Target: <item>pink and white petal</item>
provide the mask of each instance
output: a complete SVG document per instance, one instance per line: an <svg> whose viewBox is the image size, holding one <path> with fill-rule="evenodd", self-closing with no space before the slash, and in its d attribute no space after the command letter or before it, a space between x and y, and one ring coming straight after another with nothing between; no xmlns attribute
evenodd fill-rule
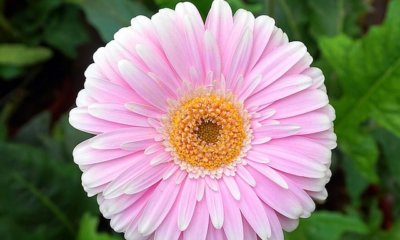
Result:
<svg viewBox="0 0 400 240"><path fill-rule="evenodd" d="M167 99L171 97L168 91L162 88L157 82L144 72L139 69L131 63L125 60L121 60L118 65L121 73L124 78L128 83L135 91L136 93L148 102L162 111L166 111L167 107Z"/></svg>
<svg viewBox="0 0 400 240"><path fill-rule="evenodd" d="M238 76L243 75L246 71L252 48L253 40L254 16L250 12L240 9L234 14L234 23L229 39L224 48L222 56L222 63L223 73L226 77L227 85L228 88L233 89L233 85L237 80Z"/></svg>
<svg viewBox="0 0 400 240"><path fill-rule="evenodd" d="M160 181L161 180L162 180L163 175L168 168L170 164L162 164L162 165L154 167L153 168L143 172L142 174L138 175L135 176L135 179L130 182L125 188L124 193L129 194L134 194L142 191L154 185Z"/></svg>
<svg viewBox="0 0 400 240"><path fill-rule="evenodd" d="M140 233L146 236L152 234L160 225L170 211L171 208L176 199L180 189L180 186L176 184L174 178L169 178L169 179L161 181L153 193L153 194L149 200L139 221L138 229Z"/></svg>
<svg viewBox="0 0 400 240"><path fill-rule="evenodd" d="M274 119L279 119L284 118L291 117L313 111L317 109L321 108L327 105L329 101L326 93L320 90L314 90L308 89L277 101L268 106L268 107L276 110L276 113L274 115Z"/></svg>
<svg viewBox="0 0 400 240"><path fill-rule="evenodd" d="M285 76L288 76L294 74L299 74L306 70L307 69L309 69L311 64L313 61L313 59L311 55L307 52L302 58L285 73Z"/></svg>
<svg viewBox="0 0 400 240"><path fill-rule="evenodd" d="M310 112L304 114L287 118L283 119L280 119L279 122L283 124L294 124L300 126L300 129L297 134L299 135L316 133L321 132L328 130L332 128L333 124L329 117L325 114L323 114L316 112Z"/></svg>
<svg viewBox="0 0 400 240"><path fill-rule="evenodd" d="M89 105L88 110L89 114L97 118L111 122L133 126L150 127L147 121L147 117L128 111L125 107L119 104L101 103L97 103Z"/></svg>
<svg viewBox="0 0 400 240"><path fill-rule="evenodd" d="M133 102L129 102L124 104L125 108L135 113L146 117L153 118L159 118L162 114L162 112L155 108L149 105L146 105Z"/></svg>
<svg viewBox="0 0 400 240"><path fill-rule="evenodd" d="M242 179L250 186L254 187L256 184L256 182L252 175L249 172L246 167L242 166L243 165L238 165L237 168L237 172L238 176Z"/></svg>
<svg viewBox="0 0 400 240"><path fill-rule="evenodd" d="M290 189L286 189L282 188L264 176L253 169L249 169L249 170L256 180L258 184L254 188L254 190L257 195L262 201L275 210L285 216L295 219L300 217L303 212L303 208L296 196L292 193ZM270 194L272 192L275 194Z"/></svg>
<svg viewBox="0 0 400 240"><path fill-rule="evenodd" d="M124 211L126 209L133 205L134 203L138 202L138 200L142 198L142 197L147 198L150 196L153 189L149 189L149 190L139 193L131 195L124 194L119 197L111 199L104 199L103 195L98 195L98 200L101 196L102 202L99 204L100 210L104 217L109 218L114 215Z"/></svg>
<svg viewBox="0 0 400 240"><path fill-rule="evenodd" d="M157 75L160 78L167 83L167 87L173 90L174 88L175 90L179 87L179 83L178 76L172 68L162 52L158 49L151 48L148 44L137 44L136 47L136 51L140 57L148 67L150 71Z"/></svg>
<svg viewBox="0 0 400 240"><path fill-rule="evenodd" d="M192 218L195 210L196 204L196 197L197 181L193 179L189 178L186 178L185 183L184 181L180 197L177 216L177 222L179 230L183 231L187 229Z"/></svg>
<svg viewBox="0 0 400 240"><path fill-rule="evenodd" d="M291 189L292 193L295 195L302 206L303 210L303 212L301 216L302 218L306 218L310 216L313 211L314 211L316 206L315 205L314 201L311 198L305 191L301 189L297 186L288 178L286 179L285 179L289 186L289 189Z"/></svg>
<svg viewBox="0 0 400 240"><path fill-rule="evenodd" d="M87 78L104 79L102 80L108 81L105 75L102 73L100 68L98 64L94 63L91 63L87 68L84 73L84 76Z"/></svg>
<svg viewBox="0 0 400 240"><path fill-rule="evenodd" d="M290 179L295 185L302 189L309 191L322 191L327 183L329 182L331 174L329 169L329 173L327 173L325 177L319 178L310 178L292 175L293 174L289 174L282 172L279 173L286 178Z"/></svg>
<svg viewBox="0 0 400 240"><path fill-rule="evenodd" d="M220 51L218 47L217 43L210 30L206 30L204 34L204 50L205 48L204 55L205 69L206 73L213 72L211 73L215 76L219 76L221 72L221 60ZM209 81L205 83L208 84L212 84Z"/></svg>
<svg viewBox="0 0 400 240"><path fill-rule="evenodd" d="M331 128L331 129L321 132L305 135L304 136L314 142L322 145L330 149L333 149L337 147L337 137L335 133L333 132L333 128Z"/></svg>
<svg viewBox="0 0 400 240"><path fill-rule="evenodd" d="M319 68L314 67L310 67L302 72L302 74L306 75L312 78L313 83L311 87L313 89L317 89L321 87L324 84L325 78L322 72Z"/></svg>
<svg viewBox="0 0 400 240"><path fill-rule="evenodd" d="M224 233L222 229L215 229L212 224L209 224L208 229L207 235L206 239L209 240L226 240L225 234Z"/></svg>
<svg viewBox="0 0 400 240"><path fill-rule="evenodd" d="M215 0L213 2L205 23L206 29L210 31L214 37L220 49L222 55L224 51L224 48L230 37L233 25L232 11L228 3L222 0Z"/></svg>
<svg viewBox="0 0 400 240"><path fill-rule="evenodd" d="M109 51L111 51L112 50L106 47L101 47L94 53L93 58L96 65L98 65L98 68L102 75L104 75L108 81L121 86L126 86L126 85L125 81L124 81L116 70L113 62L109 59L107 55Z"/></svg>
<svg viewBox="0 0 400 240"><path fill-rule="evenodd" d="M148 188L162 180L162 177L168 167L168 164L166 164L155 166L150 166L146 160L142 157L142 162L139 162L132 167L127 169L117 178L108 185L104 190L103 194L105 198L112 198L117 197L123 194L134 194L142 191Z"/></svg>
<svg viewBox="0 0 400 240"><path fill-rule="evenodd" d="M274 29L275 21L274 19L264 15L260 16L255 19L254 28L253 35L254 33L254 42L253 44L251 56L248 67L250 71L251 70L259 60L262 54L264 49L265 49Z"/></svg>
<svg viewBox="0 0 400 240"><path fill-rule="evenodd" d="M277 216L277 213L272 209L266 205L264 205L265 210L271 225L271 239L276 240L284 240L284 235L282 229L282 227L280 221Z"/></svg>
<svg viewBox="0 0 400 240"><path fill-rule="evenodd" d="M277 124L275 125L264 125L254 129L254 139L261 138L270 137L271 139L275 139L284 138L295 135L300 131L300 127L294 124Z"/></svg>
<svg viewBox="0 0 400 240"><path fill-rule="evenodd" d="M89 96L87 90L83 89L81 90L80 90L77 96L76 103L77 107L85 107L89 106L89 105L97 102L96 100Z"/></svg>
<svg viewBox="0 0 400 240"><path fill-rule="evenodd" d="M71 110L69 116L69 122L74 128L90 133L94 134L98 134L108 132L112 132L116 130L123 129L129 127L129 125L118 123L97 118L90 115L87 107L78 107Z"/></svg>
<svg viewBox="0 0 400 240"><path fill-rule="evenodd" d="M87 78L84 85L86 90L87 94L97 102L102 103L116 103L123 104L127 102L134 101L139 103L144 102L133 90L128 87L124 87L120 85L105 80L93 78Z"/></svg>
<svg viewBox="0 0 400 240"><path fill-rule="evenodd" d="M108 183L112 181L122 174L126 169L131 167L137 163L137 158L134 154L119 158L99 163L89 166L87 170L83 172L82 177L82 184L89 188L97 187Z"/></svg>
<svg viewBox="0 0 400 240"><path fill-rule="evenodd" d="M266 164L258 163L250 161L249 164L252 168L262 174L281 187L285 189L288 189L288 185L284 178L280 175L280 173L275 170L271 168L267 165Z"/></svg>
<svg viewBox="0 0 400 240"><path fill-rule="evenodd" d="M238 186L236 182L234 177L227 176L223 176L223 178L222 178L225 185L234 199L236 200L240 200L240 191Z"/></svg>
<svg viewBox="0 0 400 240"><path fill-rule="evenodd" d="M176 202L173 206L170 211L161 224L156 230L154 236L154 240L166 240L164 239L173 240L178 240L181 234L181 232L178 228L177 223L176 225L176 220L178 217L178 210L179 204Z"/></svg>
<svg viewBox="0 0 400 240"><path fill-rule="evenodd" d="M249 224L261 239L268 239L271 235L271 229L269 221L267 216L264 210L263 205L259 198L250 186L245 183L241 178L237 177L236 176L236 180L240 189L242 193L241 198L239 202L239 207L242 213L242 214Z"/></svg>
<svg viewBox="0 0 400 240"><path fill-rule="evenodd" d="M258 92L271 84L281 77L292 67L306 54L307 50L303 43L299 42L291 42L276 49L266 56L259 61L248 75L250 79L254 76L261 74L263 77L263 81L256 89Z"/></svg>
<svg viewBox="0 0 400 240"><path fill-rule="evenodd" d="M176 15L174 11L170 10L163 9L156 14L152 16L152 21L154 24L160 43L165 54L168 60L171 64L174 69L182 80L189 80L190 78L189 68L192 64L192 60L191 60L187 50L188 48L187 44L185 40L185 33L183 29L183 21Z"/></svg>
<svg viewBox="0 0 400 240"><path fill-rule="evenodd" d="M287 97L294 94L302 91L310 87L312 83L312 79L305 75L289 75L291 76L284 77L275 82L269 86L266 87L257 93L248 98L245 103L247 107L269 105L274 102ZM262 82L259 84L263 84Z"/></svg>
<svg viewBox="0 0 400 240"><path fill-rule="evenodd" d="M204 240L206 239L209 222L209 216L206 202L205 198L197 203L193 216L193 217L188 227L183 233L183 239L186 240Z"/></svg>
<svg viewBox="0 0 400 240"><path fill-rule="evenodd" d="M243 229L244 239L247 240L257 240L257 236L256 232L255 232L246 220L245 218L242 218L243 224Z"/></svg>
<svg viewBox="0 0 400 240"><path fill-rule="evenodd" d="M298 227L299 223L299 219L291 219L284 216L278 213L276 213L276 215L279 220L281 226L283 230L285 230L287 232L291 232L295 230Z"/></svg>
<svg viewBox="0 0 400 240"><path fill-rule="evenodd" d="M317 162L324 164L329 164L332 154L330 149L318 143L312 141L306 137L302 136L293 136L285 138L279 139L274 139L269 142L269 146L280 149L283 151L293 152L304 156ZM286 147L290 145L290 148Z"/></svg>
<svg viewBox="0 0 400 240"><path fill-rule="evenodd" d="M126 231L126 230L128 226L134 218L135 219L141 213L147 202L151 194L144 194L138 199L128 207L122 211L112 216L111 217L110 225L115 231L120 232Z"/></svg>
<svg viewBox="0 0 400 240"><path fill-rule="evenodd" d="M224 211L222 198L221 193L220 191L216 191L206 186L205 191L205 198L207 203L207 207L209 212L211 221L213 226L217 229L221 229L223 225L224 221Z"/></svg>
<svg viewBox="0 0 400 240"><path fill-rule="evenodd" d="M84 165L88 165L98 163L104 162L118 158L126 156L135 152L131 151L128 151L120 149L104 150L95 149L91 147L91 139L89 139L77 145L73 151L74 162L80 165L80 166Z"/></svg>
<svg viewBox="0 0 400 240"><path fill-rule="evenodd" d="M141 141L154 139L157 133L153 128L133 127L128 128L120 129L110 132L100 134L90 139L91 147L97 149L120 149L124 144L137 142Z"/></svg>
<svg viewBox="0 0 400 240"><path fill-rule="evenodd" d="M323 203L326 199L328 197L328 193L326 189L324 189L324 190L316 192L312 191L307 191L307 192L310 196L311 197L316 201L320 203Z"/></svg>
<svg viewBox="0 0 400 240"><path fill-rule="evenodd" d="M223 183L220 184L220 189L222 197L224 210L224 220L223 229L228 240L243 240L243 227L242 218L240 210L238 206L239 202L231 196L230 191L227 185ZM229 178L235 181L232 177L222 177L225 178Z"/></svg>
<svg viewBox="0 0 400 240"><path fill-rule="evenodd" d="M289 43L288 37L287 34L282 31L283 30L277 27L274 27L274 29L270 38L265 49L264 50L260 59L262 59L269 55L270 53L279 47L285 45Z"/></svg>

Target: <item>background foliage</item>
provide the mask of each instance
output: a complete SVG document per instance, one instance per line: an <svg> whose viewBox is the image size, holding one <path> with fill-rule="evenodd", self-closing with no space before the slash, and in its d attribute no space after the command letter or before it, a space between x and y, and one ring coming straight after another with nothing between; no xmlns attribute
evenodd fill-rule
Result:
<svg viewBox="0 0 400 240"><path fill-rule="evenodd" d="M174 7L178 0L0 0L0 238L4 240L35 239L117 240L122 238L110 230L107 221L100 217L95 199L87 198L80 185L80 170L73 164L71 153L74 146L88 136L71 128L67 121L66 112L73 106L76 93L83 85L83 72L92 60L91 56L95 50L113 38L113 33L120 28L129 24L131 18L137 15L150 15L163 7ZM323 69L330 98L337 112L335 124L339 145L333 156L333 177L327 187L330 195L326 203L319 205L317 212L308 219L302 220L298 229L286 235L289 240L317 240L400 239L400 0L228 0L234 9L242 8L250 10L256 15L267 14L275 18L278 26L288 33L290 39L304 41L314 58L314 65ZM205 18L212 0L192 0Z"/></svg>

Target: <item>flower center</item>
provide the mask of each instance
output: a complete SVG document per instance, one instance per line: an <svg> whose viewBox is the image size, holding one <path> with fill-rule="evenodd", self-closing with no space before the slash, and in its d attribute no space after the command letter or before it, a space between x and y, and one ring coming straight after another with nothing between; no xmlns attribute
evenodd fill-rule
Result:
<svg viewBox="0 0 400 240"><path fill-rule="evenodd" d="M246 141L249 138L247 113L244 112L241 105L235 103L231 98L209 93L204 95L196 96L183 100L175 107L170 112L168 118L168 127L166 132L168 144L175 159L183 168L196 169L202 172L213 171L232 164L239 158Z"/></svg>

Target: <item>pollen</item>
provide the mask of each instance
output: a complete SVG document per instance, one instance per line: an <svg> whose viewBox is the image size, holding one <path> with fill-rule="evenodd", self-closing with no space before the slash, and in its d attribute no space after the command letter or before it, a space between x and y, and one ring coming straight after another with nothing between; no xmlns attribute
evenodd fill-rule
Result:
<svg viewBox="0 0 400 240"><path fill-rule="evenodd" d="M242 151L247 136L245 122L240 107L235 105L231 99L217 95L210 94L205 96L196 96L181 102L169 115L169 122L168 136L169 142L177 159L185 163L191 167L209 170L214 170L231 164L237 159Z"/></svg>

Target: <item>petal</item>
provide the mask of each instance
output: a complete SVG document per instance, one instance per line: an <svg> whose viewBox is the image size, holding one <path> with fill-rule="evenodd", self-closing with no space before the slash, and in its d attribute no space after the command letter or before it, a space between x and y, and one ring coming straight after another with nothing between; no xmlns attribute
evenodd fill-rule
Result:
<svg viewBox="0 0 400 240"><path fill-rule="evenodd" d="M246 100L246 107L260 106L267 105L301 91L310 87L312 83L312 79L305 75L289 75L291 76L284 77L280 79L273 84L267 87L255 94L254 94Z"/></svg>
<svg viewBox="0 0 400 240"><path fill-rule="evenodd" d="M248 169L255 178L258 184L254 187L254 191L256 192L258 197L264 202L272 208L283 215L294 219L299 218L302 213L303 213L303 209L301 205L296 196L292 193L290 189L284 189L279 186L271 181L267 178L256 171L252 169Z"/></svg>
<svg viewBox="0 0 400 240"><path fill-rule="evenodd" d="M78 107L80 108L75 108L70 111L69 116L69 123L75 128L87 132L91 133L96 134L107 132L111 132L116 130L126 128L130 126L124 124L112 122L113 121L108 121L91 116L88 111L87 107Z"/></svg>
<svg viewBox="0 0 400 240"><path fill-rule="evenodd" d="M195 209L192 220L191 221L188 228L183 232L183 239L186 240L205 240L206 238L209 222L209 216L207 207L206 203L206 199L198 202Z"/></svg>
<svg viewBox="0 0 400 240"><path fill-rule="evenodd" d="M165 218L169 212L179 192L180 186L175 183L174 178L170 178L160 182L153 194L149 200L139 221L138 229L140 233L144 235L144 236L149 235L154 232Z"/></svg>
<svg viewBox="0 0 400 240"><path fill-rule="evenodd" d="M259 74L263 75L263 80L261 84L257 88L258 92L267 86L274 82L281 77L293 66L306 54L307 50L303 43L299 42L291 42L276 49L272 52L259 61L257 65L254 68L249 74L249 76L254 76Z"/></svg>
<svg viewBox="0 0 400 240"><path fill-rule="evenodd" d="M164 239L173 240L178 240L181 234L181 232L176 224L176 220L178 217L178 203L175 203L173 207L171 209L169 213L161 224L156 230L154 236L154 240L166 240Z"/></svg>
<svg viewBox="0 0 400 240"><path fill-rule="evenodd" d="M222 199L220 190L217 192L213 190L206 186L205 191L205 198L207 203L207 207L209 211L211 221L213 225L216 229L221 229L223 225L224 219L224 211Z"/></svg>
<svg viewBox="0 0 400 240"><path fill-rule="evenodd" d="M242 192L241 198L239 202L239 206L242 214L249 224L261 239L268 239L271 234L271 230L270 226L269 221L265 212L262 204L260 200L255 193L252 188L251 188L240 178L236 177L237 182L241 192Z"/></svg>
<svg viewBox="0 0 400 240"><path fill-rule="evenodd" d="M223 48L226 44L230 36L231 31L233 24L232 11L228 3L222 0L214 0L211 7L206 20L206 27L212 34L216 40L217 43L220 48L221 53L223 52Z"/></svg>
<svg viewBox="0 0 400 240"><path fill-rule="evenodd" d="M182 231L186 230L192 218L195 209L196 203L196 189L197 181L189 178L186 178L186 180L183 186L179 202L177 218L178 220L178 228Z"/></svg>
<svg viewBox="0 0 400 240"><path fill-rule="evenodd" d="M167 103L166 98L170 97L167 91L163 89L151 78L145 73L139 69L134 65L127 61L123 60L118 63L120 72L129 85L134 89L137 94L150 103L154 106L165 112L167 108Z"/></svg>
<svg viewBox="0 0 400 240"><path fill-rule="evenodd" d="M243 240L243 229L242 216L240 210L238 206L239 202L232 198L229 190L226 184L221 183L220 186L223 203L224 211L224 220L223 229L228 240ZM234 182L236 181L231 177L222 177L225 178L230 178Z"/></svg>
<svg viewBox="0 0 400 240"><path fill-rule="evenodd" d="M121 105L117 104L93 104L88 107L89 114L97 118L112 122L133 126L149 127L147 120L147 118L129 111Z"/></svg>
<svg viewBox="0 0 400 240"><path fill-rule="evenodd" d="M320 90L305 90L295 94L282 99L271 104L269 107L276 110L274 117L274 119L278 119L290 117L303 114L323 107L327 105L329 101L326 93Z"/></svg>
<svg viewBox="0 0 400 240"><path fill-rule="evenodd" d="M234 178L232 177L225 176L222 178L225 184L225 185L234 199L236 200L240 200L240 191L236 182Z"/></svg>
<svg viewBox="0 0 400 240"><path fill-rule="evenodd" d="M284 178L282 178L282 177L278 172L264 164L253 162L249 162L249 165L255 170L262 174L281 187L285 189L288 189L288 185Z"/></svg>

